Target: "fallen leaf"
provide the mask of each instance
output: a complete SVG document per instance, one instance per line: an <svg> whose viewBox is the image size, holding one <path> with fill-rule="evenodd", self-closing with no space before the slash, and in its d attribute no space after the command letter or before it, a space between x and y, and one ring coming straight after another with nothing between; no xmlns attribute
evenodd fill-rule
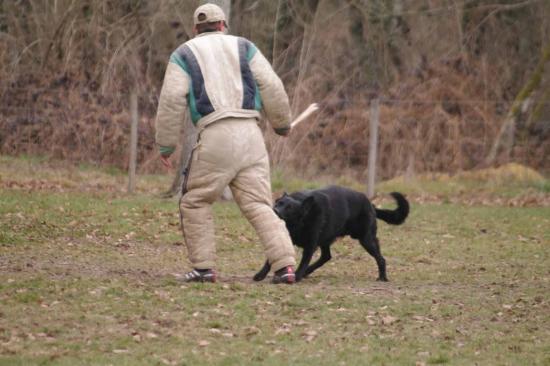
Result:
<svg viewBox="0 0 550 366"><path fill-rule="evenodd" d="M435 320L427 317L421 316L413 316L412 318L417 321L421 322L425 322L425 321L429 322L433 322Z"/></svg>
<svg viewBox="0 0 550 366"><path fill-rule="evenodd" d="M209 341L205 340L200 340L198 343L199 346L201 347L205 347L209 345L210 343Z"/></svg>
<svg viewBox="0 0 550 366"><path fill-rule="evenodd" d="M394 323L398 321L399 321L399 319L395 317L391 316L387 315L389 316L383 316L382 319L382 323L385 325L389 325Z"/></svg>
<svg viewBox="0 0 550 366"><path fill-rule="evenodd" d="M250 326L250 327L245 328L245 333L248 337L249 336L261 333L260 329L254 326Z"/></svg>
<svg viewBox="0 0 550 366"><path fill-rule="evenodd" d="M308 342L314 341L313 340L317 335L318 334L317 331L313 330L309 330L303 333L304 337L305 335L305 340Z"/></svg>
<svg viewBox="0 0 550 366"><path fill-rule="evenodd" d="M285 323L282 326L275 331L275 335L284 334L290 333L291 329L290 325Z"/></svg>

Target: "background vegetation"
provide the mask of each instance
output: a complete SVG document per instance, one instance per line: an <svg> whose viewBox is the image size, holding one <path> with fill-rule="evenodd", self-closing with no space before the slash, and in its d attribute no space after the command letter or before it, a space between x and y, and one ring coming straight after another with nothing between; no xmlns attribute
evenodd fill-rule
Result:
<svg viewBox="0 0 550 366"><path fill-rule="evenodd" d="M289 139L279 139L266 129L266 135L274 166L307 174L348 175L361 179L366 169L369 103L374 96L381 98L380 172L381 178L428 171L455 172L513 160L547 172L550 167L550 108L549 101L550 2L542 0L444 0L422 1L388 0L278 0L231 0L230 32L250 38L271 59L291 95L293 111L297 113L314 101L322 103L321 113L297 129ZM88 163L126 167L129 132L128 93L136 90L140 97L139 170L143 173L159 169L154 141L153 121L164 70L171 51L191 37L192 12L200 2L188 0L12 0L0 2L0 152L9 154L38 153Z"/></svg>

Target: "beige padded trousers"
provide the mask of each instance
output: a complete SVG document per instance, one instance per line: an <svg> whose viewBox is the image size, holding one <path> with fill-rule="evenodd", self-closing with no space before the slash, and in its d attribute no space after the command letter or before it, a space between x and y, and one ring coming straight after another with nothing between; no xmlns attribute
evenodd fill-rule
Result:
<svg viewBox="0 0 550 366"><path fill-rule="evenodd" d="M229 185L235 200L244 215L256 231L263 246L268 260L275 271L289 265L295 265L294 250L290 237L283 221L277 217L272 208L272 199L268 157L263 137L255 119L244 119L228 118L211 124L201 131L188 168L188 174L183 190L180 206L181 225L191 264L195 269L206 269L215 268L216 257L215 250L213 213L212 215L211 204L219 198L224 188Z"/></svg>

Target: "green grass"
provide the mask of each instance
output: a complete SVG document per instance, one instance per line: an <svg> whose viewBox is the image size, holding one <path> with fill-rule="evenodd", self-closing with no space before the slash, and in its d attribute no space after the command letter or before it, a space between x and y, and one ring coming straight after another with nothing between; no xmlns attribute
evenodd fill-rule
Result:
<svg viewBox="0 0 550 366"><path fill-rule="evenodd" d="M170 184L170 177L153 176L141 177L137 195L125 195L124 176L87 167L66 168L34 158L19 159L0 157L0 365L187 365L204 364L227 365L550 365L550 305L548 295L550 284L550 207L536 204L510 208L497 197L513 200L537 188L491 188L487 205L462 199L471 187L463 188L457 196L443 183L432 182L433 186L411 193L411 216L402 227L379 224L379 235L388 265L389 283L376 283L376 263L353 240L343 239L333 246L333 260L297 286L276 286L269 283L253 283L250 279L265 259L255 234L233 203L214 204L220 281L216 284L180 284L174 275L189 269L178 225L177 201L161 199L158 194ZM291 180L281 175L274 177L274 191L319 187L322 183ZM380 185L384 192L396 188L390 183ZM537 197L547 197L547 189L536 190ZM439 199L425 199L425 195L437 195ZM408 194L407 185L398 188Z"/></svg>

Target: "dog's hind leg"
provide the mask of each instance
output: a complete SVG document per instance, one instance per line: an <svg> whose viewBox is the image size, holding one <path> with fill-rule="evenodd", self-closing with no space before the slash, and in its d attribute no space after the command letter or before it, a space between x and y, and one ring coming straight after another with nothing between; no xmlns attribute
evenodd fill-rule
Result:
<svg viewBox="0 0 550 366"><path fill-rule="evenodd" d="M331 259L330 245L325 245L327 246L321 246L321 255L319 259L317 261L307 268L304 277L306 277L312 273Z"/></svg>
<svg viewBox="0 0 550 366"><path fill-rule="evenodd" d="M253 280L256 281L262 281L268 274L271 268L271 266L268 261L266 261L263 267L259 272L254 275Z"/></svg>
<svg viewBox="0 0 550 366"><path fill-rule="evenodd" d="M360 240L361 244L372 257L374 257L377 263L379 275L377 281L388 281L386 274L386 263L384 258L381 253L378 238L371 233L366 233Z"/></svg>

